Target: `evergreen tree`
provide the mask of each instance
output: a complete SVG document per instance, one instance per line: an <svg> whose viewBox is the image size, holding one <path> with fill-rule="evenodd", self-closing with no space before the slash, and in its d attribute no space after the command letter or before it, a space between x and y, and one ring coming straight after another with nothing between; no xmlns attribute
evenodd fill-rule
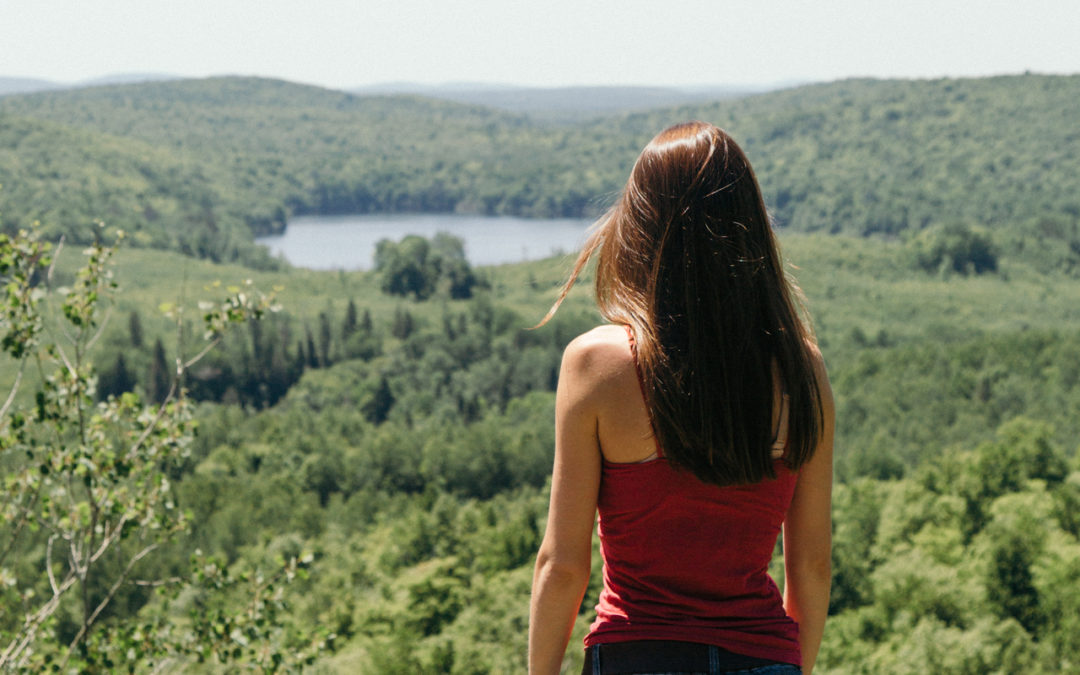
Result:
<svg viewBox="0 0 1080 675"><path fill-rule="evenodd" d="M381 424L386 421L390 411L396 401L390 388L387 378L384 376L380 378L379 384L372 396L363 407L362 410L367 420L375 424Z"/></svg>
<svg viewBox="0 0 1080 675"><path fill-rule="evenodd" d="M99 377L98 392L100 397L104 399L110 396L118 396L133 389L138 382L127 366L124 353L120 351L117 355L112 367L102 371Z"/></svg>
<svg viewBox="0 0 1080 675"><path fill-rule="evenodd" d="M261 322L249 322L248 326L251 340L251 354L256 366L267 359L264 353L266 346L264 342L262 333Z"/></svg>
<svg viewBox="0 0 1080 675"><path fill-rule="evenodd" d="M393 336L399 339L405 339L414 332L414 320L412 314L407 310L398 307L395 310L394 320L391 332Z"/></svg>
<svg viewBox="0 0 1080 675"><path fill-rule="evenodd" d="M144 336L139 313L133 309L129 315L128 326L131 346L138 349L142 348L144 341Z"/></svg>
<svg viewBox="0 0 1080 675"><path fill-rule="evenodd" d="M302 340L298 340L296 344L296 349L294 357L294 364L296 364L301 372L306 367L308 360L305 348L305 342Z"/></svg>
<svg viewBox="0 0 1080 675"><path fill-rule="evenodd" d="M344 320L342 326L342 337L344 343L356 332L358 325L358 311L354 300L350 298L347 305Z"/></svg>
<svg viewBox="0 0 1080 675"><path fill-rule="evenodd" d="M163 343L161 339L157 338L154 345L148 380L147 392L149 400L156 403L160 403L164 401L170 390L172 378Z"/></svg>
<svg viewBox="0 0 1080 675"><path fill-rule="evenodd" d="M314 337L311 332L310 327L305 325L306 346L307 366L310 368L314 369L319 367L319 357L315 345Z"/></svg>
<svg viewBox="0 0 1080 675"><path fill-rule="evenodd" d="M318 317L319 325L319 360L322 367L328 367L332 362L332 356L331 352L332 342L332 332L330 320L326 311L320 313Z"/></svg>

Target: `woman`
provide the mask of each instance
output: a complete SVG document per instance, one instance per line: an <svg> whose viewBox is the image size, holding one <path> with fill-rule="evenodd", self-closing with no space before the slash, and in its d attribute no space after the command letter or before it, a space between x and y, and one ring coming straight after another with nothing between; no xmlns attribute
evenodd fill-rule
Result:
<svg viewBox="0 0 1080 675"><path fill-rule="evenodd" d="M796 307L797 288L786 279L755 176L744 154L725 131L694 121L662 131L641 153L618 203L599 223L547 318L554 313L590 257L597 254L596 295L601 314L610 322L573 340L564 354L556 401L556 447L548 523L535 568L529 632L531 674L557 674L590 573L591 538L597 510L605 581L586 643L585 673L729 672L810 673L821 640L829 599L833 402L821 356ZM782 525L786 590L782 596L766 570Z"/></svg>

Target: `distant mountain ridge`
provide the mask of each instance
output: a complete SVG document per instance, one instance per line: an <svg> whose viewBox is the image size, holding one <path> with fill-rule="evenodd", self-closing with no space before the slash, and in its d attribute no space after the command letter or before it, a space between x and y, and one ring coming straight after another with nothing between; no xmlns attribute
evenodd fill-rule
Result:
<svg viewBox="0 0 1080 675"><path fill-rule="evenodd" d="M533 87L472 82L450 83L431 85L403 82L393 82L343 89L348 93L364 96L414 95L474 105L480 105L513 112L571 121L591 116L735 98L802 84L795 82L755 85L706 85L691 87L638 86L587 86ZM176 81L189 78L163 73L118 73L71 83L66 83L34 78L0 77L0 96L104 86Z"/></svg>
<svg viewBox="0 0 1080 675"><path fill-rule="evenodd" d="M0 77L0 96L89 87L125 84L137 84L149 82L177 80L184 78L170 74L156 73L119 73L71 83L63 83L47 80L34 78Z"/></svg>
<svg viewBox="0 0 1080 675"><path fill-rule="evenodd" d="M29 93L60 88L64 86L50 81L40 79L11 77L0 77L0 96L12 94Z"/></svg>
<svg viewBox="0 0 1080 675"><path fill-rule="evenodd" d="M133 233L136 244L178 249L214 259L244 257L254 234L279 231L291 215L384 212L444 212L577 217L597 214L614 198L640 148L660 129L685 119L709 120L729 130L751 157L772 215L780 225L797 230L899 236L950 223L1051 237L1063 251L1080 250L1080 131L1080 76L1026 75L975 79L905 80L844 80L746 96L596 116L579 123L550 124L531 115L416 95L360 95L277 80L231 77L106 86L0 97L0 227L8 230L34 219L81 242L84 224L98 218Z"/></svg>
<svg viewBox="0 0 1080 675"><path fill-rule="evenodd" d="M768 86L706 86L690 88L633 86L572 86L543 88L464 83L441 85L424 85L405 83L394 83L355 88L348 91L361 95L387 95L410 94L469 104L479 105L546 118L573 120L586 117L728 99L765 92L775 88Z"/></svg>

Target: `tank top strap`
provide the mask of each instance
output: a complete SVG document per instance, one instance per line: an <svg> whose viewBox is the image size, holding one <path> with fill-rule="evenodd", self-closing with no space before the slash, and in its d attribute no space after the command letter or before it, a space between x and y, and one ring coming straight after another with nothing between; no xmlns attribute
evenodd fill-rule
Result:
<svg viewBox="0 0 1080 675"><path fill-rule="evenodd" d="M777 428L771 448L771 459L777 459L783 458L786 453L788 437L789 420L790 398L787 394L783 394L781 398L781 406Z"/></svg>
<svg viewBox="0 0 1080 675"><path fill-rule="evenodd" d="M624 325L626 332L633 360L639 388L649 419L649 423L653 438L658 459L664 457L664 453L655 432L655 425L652 418L652 412L649 406L649 397L647 396L645 384L638 356L637 345L630 325Z"/></svg>

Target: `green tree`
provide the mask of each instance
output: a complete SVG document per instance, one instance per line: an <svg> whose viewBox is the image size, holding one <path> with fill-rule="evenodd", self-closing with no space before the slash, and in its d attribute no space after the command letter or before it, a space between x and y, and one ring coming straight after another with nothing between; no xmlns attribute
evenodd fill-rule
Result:
<svg viewBox="0 0 1080 675"><path fill-rule="evenodd" d="M171 387L171 375L162 338L157 338L154 345L148 378L147 396L151 402L160 403L164 401Z"/></svg>
<svg viewBox="0 0 1080 675"><path fill-rule="evenodd" d="M993 543L987 585L988 600L1001 618L1015 618L1031 635L1038 635L1044 621L1038 591L1035 586L1032 571L1032 564L1039 551L1032 546L1031 537L1021 536L1017 533L1006 533Z"/></svg>
<svg viewBox="0 0 1080 675"><path fill-rule="evenodd" d="M394 317L391 329L391 334L395 337L403 340L409 337L413 332L415 328L415 322L412 314L406 309L399 307L395 309Z"/></svg>
<svg viewBox="0 0 1080 675"><path fill-rule="evenodd" d="M127 366L124 353L120 351L117 355L112 367L102 372L99 378L98 392L101 397L118 396L126 392L132 391L138 382Z"/></svg>
<svg viewBox="0 0 1080 675"><path fill-rule="evenodd" d="M346 309L345 316L343 320L341 333L343 342L347 341L358 328L358 311L354 300L350 298L347 304Z"/></svg>
<svg viewBox="0 0 1080 675"><path fill-rule="evenodd" d="M481 284L465 257L464 242L459 238L444 232L439 232L433 237L431 246L438 277L437 286L452 299L467 299L472 297L474 288Z"/></svg>
<svg viewBox="0 0 1080 675"><path fill-rule="evenodd" d="M192 438L192 406L174 381L159 403L144 403L132 392L95 402L97 379L88 351L103 327L103 306L116 287L108 264L115 250L96 244L86 250L87 260L70 289L54 292L31 282L50 263L49 246L24 230L13 237L0 234L0 279L3 283L2 350L18 364L19 374L0 411L0 460L6 471L6 497L0 522L0 606L0 670L102 670L126 661L131 669L140 659L159 664L165 659L195 654L247 659L273 666L284 658L273 646L258 654L257 645L267 645L274 607L232 618L234 632L218 633L218 625L194 622L192 631L174 632L161 614L149 634L138 620L115 622L97 631L119 593L143 574L144 560L188 529L188 518L178 507L165 470L185 460ZM276 308L271 298L247 287L218 303L203 304L206 343L196 354L177 358L179 375L200 360L219 342L229 324L258 317ZM230 586L227 570L201 556L194 556L194 576L141 581L145 584L170 586L175 596L181 586L223 589ZM42 302L59 295L67 342L47 337ZM31 408L20 407L18 392L27 363L39 373ZM282 576L276 573L254 587L257 601L266 605ZM281 574L295 574L299 564L293 559ZM237 634L249 639L247 648L234 643Z"/></svg>
<svg viewBox="0 0 1080 675"><path fill-rule="evenodd" d="M381 287L384 293L405 296L411 295L418 300L425 300L434 292L438 274L434 264L429 241L423 237L416 235L408 235L397 243L387 239L380 240L376 245L375 260L375 269L381 278Z"/></svg>
<svg viewBox="0 0 1080 675"><path fill-rule="evenodd" d="M315 346L315 342L314 337L309 326L305 325L306 363L308 367L313 369L319 367L319 356Z"/></svg>
<svg viewBox="0 0 1080 675"><path fill-rule="evenodd" d="M993 272L998 268L998 252L987 232L961 223L953 223L947 225L928 228L912 238L908 245L909 250L917 266L931 272L946 270L962 274Z"/></svg>
<svg viewBox="0 0 1080 675"><path fill-rule="evenodd" d="M326 312L320 312L318 316L319 328L319 340L318 344L319 352L319 362L322 367L328 367L332 362L332 331L329 317Z"/></svg>
<svg viewBox="0 0 1080 675"><path fill-rule="evenodd" d="M446 233L437 233L432 240L416 235L408 235L397 243L385 238L376 244L375 268L380 277L382 290L388 294L406 296L412 295L416 300L425 300L438 291L453 299L466 299L471 297L474 288L480 283L467 261L462 240Z"/></svg>
<svg viewBox="0 0 1080 675"><path fill-rule="evenodd" d="M131 346L137 349L141 349L144 341L144 335L141 321L138 311L132 310L129 315L128 324L129 334Z"/></svg>
<svg viewBox="0 0 1080 675"><path fill-rule="evenodd" d="M395 398L391 389L387 378L384 376L380 378L378 385L368 400L363 403L361 408L367 420L375 424L381 424L386 421L395 402Z"/></svg>

